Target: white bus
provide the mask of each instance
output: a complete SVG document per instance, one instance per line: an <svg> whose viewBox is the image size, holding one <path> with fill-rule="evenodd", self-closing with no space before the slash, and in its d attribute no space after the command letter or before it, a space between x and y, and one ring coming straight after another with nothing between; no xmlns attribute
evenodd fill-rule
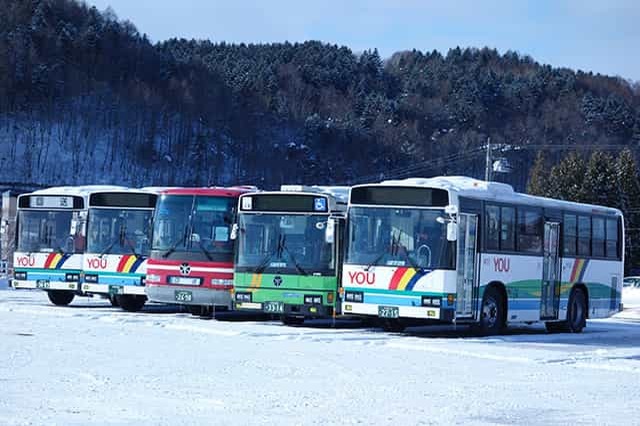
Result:
<svg viewBox="0 0 640 426"><path fill-rule="evenodd" d="M132 189L122 189L94 192L88 197L87 245L83 265L84 277L82 287L83 293L98 294L109 298L112 304L130 312L140 311L146 302L145 287L146 266L151 246L152 217L157 197L155 191Z"/></svg>
<svg viewBox="0 0 640 426"><path fill-rule="evenodd" d="M80 285L86 238L85 228L87 212L88 198L91 192L100 189L113 189L121 187L87 186L83 187L54 187L18 196L17 223L17 242L14 254L14 273L12 286L17 289L42 289L46 291L51 302L56 305L68 305L81 290Z"/></svg>
<svg viewBox="0 0 640 426"><path fill-rule="evenodd" d="M385 329L399 331L409 324L436 322L473 324L483 334L498 334L509 324L544 321L549 331L581 332L588 318L607 318L620 310L623 272L624 235L623 218L620 211L612 208L562 201L516 193L510 185L459 177L439 177L427 179L410 179L355 186L351 191L348 212L347 246L342 277L342 313L380 317Z"/></svg>

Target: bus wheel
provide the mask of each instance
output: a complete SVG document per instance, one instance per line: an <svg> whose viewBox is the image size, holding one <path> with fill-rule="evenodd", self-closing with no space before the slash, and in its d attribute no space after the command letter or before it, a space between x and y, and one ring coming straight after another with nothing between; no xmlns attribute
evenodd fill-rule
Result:
<svg viewBox="0 0 640 426"><path fill-rule="evenodd" d="M572 291L569 301L566 325L566 331L573 333L581 333L586 325L587 308L586 305L586 298L583 290L577 288Z"/></svg>
<svg viewBox="0 0 640 426"><path fill-rule="evenodd" d="M59 290L51 290L47 292L49 300L55 305L60 306L65 306L71 303L74 298L75 294L69 291Z"/></svg>
<svg viewBox="0 0 640 426"><path fill-rule="evenodd" d="M404 331L405 327L405 326L400 320L396 319L383 319L381 325L384 331L391 332L400 332Z"/></svg>
<svg viewBox="0 0 640 426"><path fill-rule="evenodd" d="M110 295L109 298L109 300L112 306L114 307L118 307L120 306L116 295Z"/></svg>
<svg viewBox="0 0 640 426"><path fill-rule="evenodd" d="M141 310L146 302L146 297L138 295L119 295L115 297L119 306L124 310L130 312L137 312Z"/></svg>
<svg viewBox="0 0 640 426"><path fill-rule="evenodd" d="M292 325L300 325L304 323L304 317L288 316L283 316L282 319L283 324L291 326Z"/></svg>
<svg viewBox="0 0 640 426"><path fill-rule="evenodd" d="M483 335L490 335L499 334L503 331L505 324L504 302L501 294L496 287L492 286L485 290L482 301L480 316L480 321L477 328L478 332Z"/></svg>

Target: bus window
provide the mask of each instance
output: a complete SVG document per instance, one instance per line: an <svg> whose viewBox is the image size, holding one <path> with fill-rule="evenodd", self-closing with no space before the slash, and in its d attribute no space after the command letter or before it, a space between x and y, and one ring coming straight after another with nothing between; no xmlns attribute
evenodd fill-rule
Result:
<svg viewBox="0 0 640 426"><path fill-rule="evenodd" d="M499 250L499 233L500 211L500 207L491 205L486 205L485 209L486 217L486 250Z"/></svg>
<svg viewBox="0 0 640 426"><path fill-rule="evenodd" d="M500 246L501 250L506 251L515 251L515 208L511 207L502 207L501 210L500 235Z"/></svg>
<svg viewBox="0 0 640 426"><path fill-rule="evenodd" d="M606 257L611 258L616 258L619 256L618 241L618 219L606 219Z"/></svg>
<svg viewBox="0 0 640 426"><path fill-rule="evenodd" d="M590 217L582 216L578 216L578 255L583 256L589 256L590 254L591 223Z"/></svg>
<svg viewBox="0 0 640 426"><path fill-rule="evenodd" d="M542 216L540 212L525 210L518 210L518 250L523 252L534 253L540 253L542 249Z"/></svg>
<svg viewBox="0 0 640 426"><path fill-rule="evenodd" d="M592 220L592 238L591 242L592 246L592 256L599 257L605 257L605 222L604 218L600 218L594 217Z"/></svg>
<svg viewBox="0 0 640 426"><path fill-rule="evenodd" d="M577 220L576 215L569 214L565 214L564 216L562 228L563 230L563 249L565 255L577 255Z"/></svg>

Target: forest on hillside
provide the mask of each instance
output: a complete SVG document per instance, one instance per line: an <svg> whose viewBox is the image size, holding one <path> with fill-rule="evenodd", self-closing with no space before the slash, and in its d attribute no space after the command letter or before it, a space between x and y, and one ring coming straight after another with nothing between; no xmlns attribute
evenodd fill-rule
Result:
<svg viewBox="0 0 640 426"><path fill-rule="evenodd" d="M625 147L637 157L640 140L640 88L619 78L538 64L533 58L516 52L501 53L489 48L455 48L445 52L403 51L383 60L375 49L356 54L348 48L319 42L260 44L229 44L198 40L174 39L153 43L129 21L119 19L112 10L101 11L75 0L0 0L0 145L0 181L43 184L110 183L134 185L203 185L243 183L272 188L282 183L347 184L391 178L445 174L484 176L485 146L489 137L496 149L493 157L504 157L512 164L513 172L495 176L524 190L537 152L544 149L549 165L557 164L573 149L586 158L599 149L615 155Z"/></svg>

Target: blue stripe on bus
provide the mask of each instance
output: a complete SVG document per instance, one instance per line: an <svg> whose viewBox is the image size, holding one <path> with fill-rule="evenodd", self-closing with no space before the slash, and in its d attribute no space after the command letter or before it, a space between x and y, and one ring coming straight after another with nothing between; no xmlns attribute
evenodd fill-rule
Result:
<svg viewBox="0 0 640 426"><path fill-rule="evenodd" d="M98 274L98 284L117 285L140 285L140 278L142 275L138 276L124 275L119 276L115 275L102 275Z"/></svg>

